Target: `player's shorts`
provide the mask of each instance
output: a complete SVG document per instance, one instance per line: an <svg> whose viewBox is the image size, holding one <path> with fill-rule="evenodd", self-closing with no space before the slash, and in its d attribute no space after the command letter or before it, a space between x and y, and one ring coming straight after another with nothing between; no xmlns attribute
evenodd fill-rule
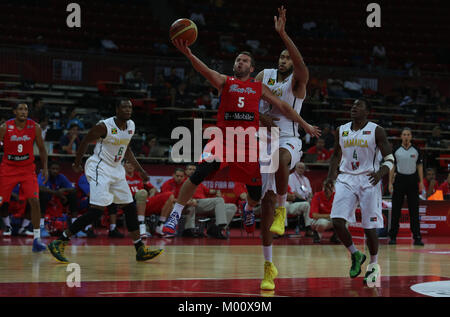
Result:
<svg viewBox="0 0 450 317"><path fill-rule="evenodd" d="M20 194L20 199L39 198L39 187L35 170L35 166L34 163L26 166L17 167L4 164L0 164L0 205L5 202L9 202L11 195L12 191L17 184L21 183Z"/></svg>
<svg viewBox="0 0 450 317"><path fill-rule="evenodd" d="M125 177L125 170L123 166L119 165L116 167L110 166L100 159L100 161L91 156L86 162L85 167L85 174L89 183L90 189L90 198L89 202L91 205L102 206L107 206L112 203L119 204L128 204L133 202L133 197Z"/></svg>
<svg viewBox="0 0 450 317"><path fill-rule="evenodd" d="M174 193L170 192L165 192L157 194L155 196L148 198L147 199L145 212L146 216L148 216L152 214L160 214L163 207L169 198Z"/></svg>
<svg viewBox="0 0 450 317"><path fill-rule="evenodd" d="M295 166L300 160L303 154L302 149L302 142L299 138L295 137L280 137L279 146L281 148L287 149L291 155L290 170L294 168ZM276 186L275 173L261 173L262 181L262 197L264 197L266 192L271 190L276 194Z"/></svg>
<svg viewBox="0 0 450 317"><path fill-rule="evenodd" d="M369 177L365 174L354 175L348 174L339 174L335 186L335 194L330 217L333 218L342 218L351 223L356 223L355 210L359 203L361 211L362 225L364 229L384 228L382 212L382 197L381 184L379 183L374 186L369 182Z"/></svg>

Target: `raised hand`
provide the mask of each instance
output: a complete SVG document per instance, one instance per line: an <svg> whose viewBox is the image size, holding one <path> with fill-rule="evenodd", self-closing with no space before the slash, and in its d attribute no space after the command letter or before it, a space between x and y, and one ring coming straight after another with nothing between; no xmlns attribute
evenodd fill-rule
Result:
<svg viewBox="0 0 450 317"><path fill-rule="evenodd" d="M275 15L274 17L275 29L278 33L281 33L285 31L286 17L286 10L283 5L281 8L278 8L278 12L279 14L278 19Z"/></svg>
<svg viewBox="0 0 450 317"><path fill-rule="evenodd" d="M182 53L187 56L189 56L192 54L190 49L189 48L187 44L188 42L180 39L176 39L172 41L172 42L177 49Z"/></svg>
<svg viewBox="0 0 450 317"><path fill-rule="evenodd" d="M314 137L320 137L321 135L321 131L319 127L308 124L305 128L305 132L309 134Z"/></svg>

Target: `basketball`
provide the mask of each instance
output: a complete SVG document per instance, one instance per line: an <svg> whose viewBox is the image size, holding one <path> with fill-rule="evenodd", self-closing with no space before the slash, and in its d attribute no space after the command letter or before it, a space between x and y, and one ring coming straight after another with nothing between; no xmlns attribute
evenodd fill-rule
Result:
<svg viewBox="0 0 450 317"><path fill-rule="evenodd" d="M191 45L196 41L197 37L197 28L196 24L192 21L188 19L184 18L176 20L171 26L170 29L170 40L180 39L188 42L187 45Z"/></svg>

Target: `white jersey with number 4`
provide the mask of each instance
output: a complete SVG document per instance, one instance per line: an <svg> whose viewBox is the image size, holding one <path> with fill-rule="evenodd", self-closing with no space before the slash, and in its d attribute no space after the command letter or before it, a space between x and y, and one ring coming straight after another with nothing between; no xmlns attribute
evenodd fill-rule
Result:
<svg viewBox="0 0 450 317"><path fill-rule="evenodd" d="M359 130L355 131L351 129L352 121L346 124L339 127L339 142L342 152L342 156L339 168L339 172L343 173L356 175L366 173L374 172L378 171L380 166L379 155L379 148L377 147L375 133L378 124L369 121L364 127Z"/></svg>
<svg viewBox="0 0 450 317"><path fill-rule="evenodd" d="M120 165L123 159L128 146L135 132L135 123L131 120L127 120L127 126L125 130L120 130L117 126L113 117L107 119L99 121L104 123L107 129L107 133L105 138L99 140L96 144L94 150L93 159L103 162L113 167Z"/></svg>
<svg viewBox="0 0 450 317"><path fill-rule="evenodd" d="M301 111L302 105L304 99L296 98L293 93L292 86L293 74L287 77L284 81L280 82L277 81L277 69L264 69L264 75L262 83L266 85L272 92L275 95L280 99L291 105L299 115ZM260 104L260 112L264 114L268 114L280 119L274 123L280 128L280 137L284 137L288 136L295 137L299 137L298 128L298 123L286 118L277 107L274 107L263 99Z"/></svg>

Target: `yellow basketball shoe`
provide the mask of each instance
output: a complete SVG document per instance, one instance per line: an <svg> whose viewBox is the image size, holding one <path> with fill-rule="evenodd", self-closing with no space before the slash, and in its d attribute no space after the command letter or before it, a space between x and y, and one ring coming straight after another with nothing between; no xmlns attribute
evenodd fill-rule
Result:
<svg viewBox="0 0 450 317"><path fill-rule="evenodd" d="M264 279L262 280L260 288L263 290L273 290L275 289L275 285L274 280L277 276L278 275L278 271L274 264L271 262L265 261L264 268Z"/></svg>
<svg viewBox="0 0 450 317"><path fill-rule="evenodd" d="M280 235L280 236L284 234L285 230L286 209L286 208L280 206L275 209L274 221L273 222L271 228L270 226L270 231L273 233Z"/></svg>

